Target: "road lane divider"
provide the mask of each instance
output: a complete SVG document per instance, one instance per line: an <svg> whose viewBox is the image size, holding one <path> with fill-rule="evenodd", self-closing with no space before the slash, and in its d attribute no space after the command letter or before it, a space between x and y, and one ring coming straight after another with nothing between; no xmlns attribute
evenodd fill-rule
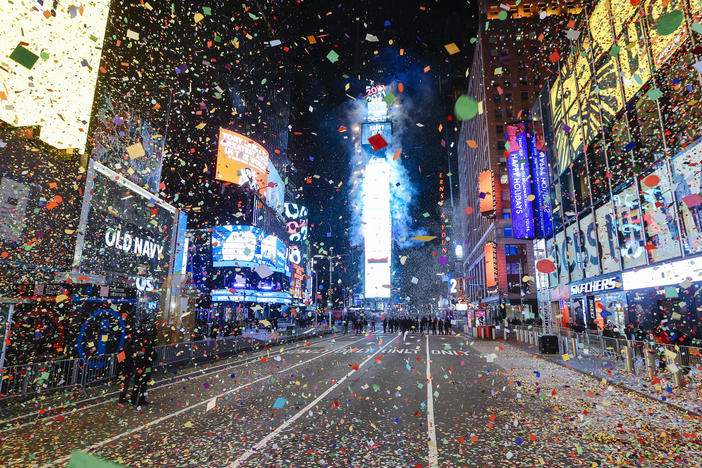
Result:
<svg viewBox="0 0 702 468"><path fill-rule="evenodd" d="M360 370L363 366L386 348L394 342L391 340L365 359L358 365L358 369L354 369L349 372L342 378L335 383L313 401L297 413L288 419L277 428L262 439L233 462L228 465L227 468L239 468L246 460L268 444L273 439L286 429L304 414L305 414L313 408L334 390L342 384L352 375Z"/></svg>

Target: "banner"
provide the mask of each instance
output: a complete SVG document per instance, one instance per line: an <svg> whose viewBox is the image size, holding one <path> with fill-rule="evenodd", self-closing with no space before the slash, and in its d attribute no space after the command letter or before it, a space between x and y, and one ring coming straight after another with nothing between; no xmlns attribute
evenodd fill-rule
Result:
<svg viewBox="0 0 702 468"><path fill-rule="evenodd" d="M535 234L533 206L531 199L532 195L527 144L527 136L524 123L507 125L505 133L509 146L508 171L512 219L513 237L519 239L534 238Z"/></svg>

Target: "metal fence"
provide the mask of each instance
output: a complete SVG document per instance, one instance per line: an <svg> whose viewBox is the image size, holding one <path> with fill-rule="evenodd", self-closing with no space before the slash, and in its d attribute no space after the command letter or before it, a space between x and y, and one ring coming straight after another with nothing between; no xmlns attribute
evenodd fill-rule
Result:
<svg viewBox="0 0 702 468"><path fill-rule="evenodd" d="M86 387L106 382L118 377L118 360L115 354L92 358L87 361L81 358L8 366L0 370L0 402L10 398L24 398L33 395L74 388L84 391ZM231 336L157 346L154 351L156 355L153 369L162 370L173 367L187 367L196 363L211 361L228 357L265 345L277 345L301 339L321 336L331 333L331 328L321 328L305 333L299 328L272 332L260 333L249 335Z"/></svg>
<svg viewBox="0 0 702 468"><path fill-rule="evenodd" d="M605 336L596 331L577 332L570 329L557 327L549 328L516 326L512 328L495 329L495 338L503 338L507 340L515 340L535 346L539 346L539 338L544 335L556 335L558 342L558 352L573 357L581 356L593 358L603 362L620 365L628 373L634 375L642 375L652 379L661 371L669 372L675 386L683 386L688 375L699 375L698 371L702 369L702 348L644 341L638 341Z"/></svg>

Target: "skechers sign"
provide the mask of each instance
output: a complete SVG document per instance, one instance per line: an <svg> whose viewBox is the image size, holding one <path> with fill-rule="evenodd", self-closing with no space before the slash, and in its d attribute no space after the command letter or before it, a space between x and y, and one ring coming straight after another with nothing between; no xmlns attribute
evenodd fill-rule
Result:
<svg viewBox="0 0 702 468"><path fill-rule="evenodd" d="M145 256L151 259L161 258L163 254L163 246L157 244L148 240L142 239L127 232L123 232L119 230L109 229L105 232L105 242L106 246L115 248L134 255Z"/></svg>
<svg viewBox="0 0 702 468"><path fill-rule="evenodd" d="M622 288L621 278L617 275L612 277L591 281L587 281L576 284L570 284L570 292L571 296L586 295L594 293L602 292L620 289Z"/></svg>

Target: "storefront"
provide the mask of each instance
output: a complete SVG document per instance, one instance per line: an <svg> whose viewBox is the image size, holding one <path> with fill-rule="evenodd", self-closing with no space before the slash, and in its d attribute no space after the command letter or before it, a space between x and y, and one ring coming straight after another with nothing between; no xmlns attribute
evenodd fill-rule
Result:
<svg viewBox="0 0 702 468"><path fill-rule="evenodd" d="M664 326L670 334L676 331L696 337L702 336L702 256L689 258L623 273L623 287L628 300L627 324L645 330L654 330L659 326Z"/></svg>
<svg viewBox="0 0 702 468"><path fill-rule="evenodd" d="M621 273L618 272L595 278L590 278L570 284L570 310L571 314L570 321L575 324L588 328L592 328L596 326L601 329L605 328L610 321L618 331L623 333L627 322L626 320L627 300L622 281Z"/></svg>

